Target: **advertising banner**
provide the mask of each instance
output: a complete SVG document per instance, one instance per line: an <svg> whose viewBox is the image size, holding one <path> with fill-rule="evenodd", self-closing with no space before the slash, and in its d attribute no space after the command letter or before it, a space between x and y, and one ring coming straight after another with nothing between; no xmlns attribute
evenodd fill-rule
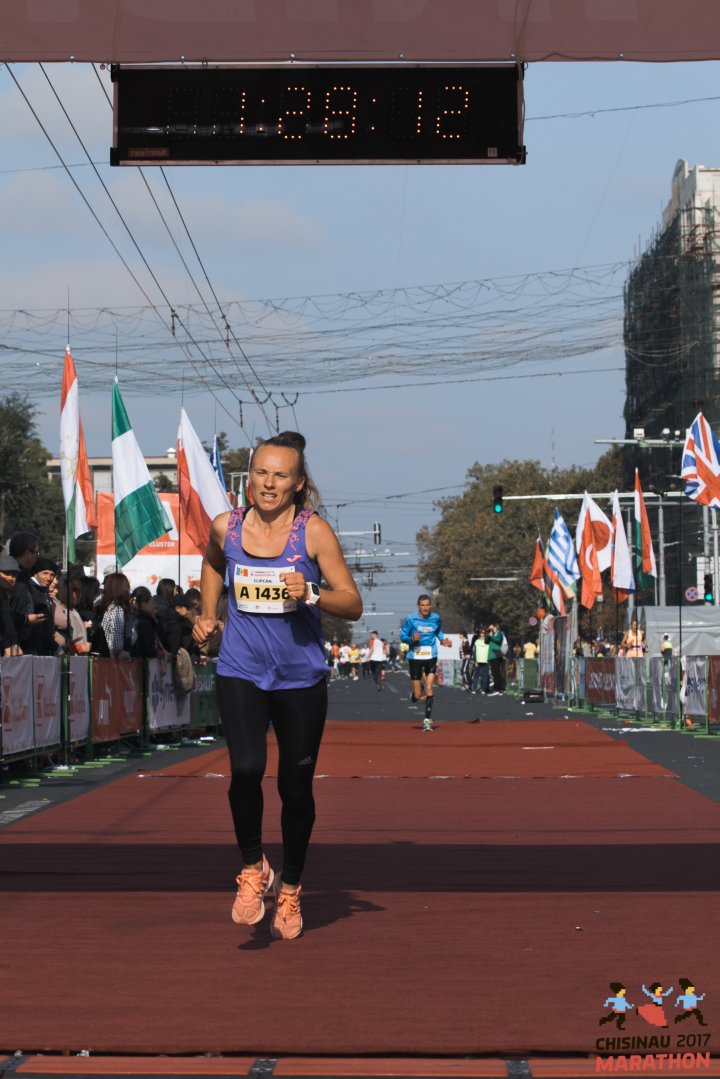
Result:
<svg viewBox="0 0 720 1079"><path fill-rule="evenodd" d="M539 638L540 648L540 687L548 694L555 694L555 647L554 616L546 616L542 621Z"/></svg>
<svg viewBox="0 0 720 1079"><path fill-rule="evenodd" d="M20 656L18 657L4 657L0 662L0 684L2 715L2 743L0 749L4 757L30 750L34 747L33 716L33 656Z"/></svg>
<svg viewBox="0 0 720 1079"><path fill-rule="evenodd" d="M586 677L586 698L589 703L608 705L615 705L616 691L615 660L606 658L587 658L585 663Z"/></svg>
<svg viewBox="0 0 720 1079"><path fill-rule="evenodd" d="M77 656L68 658L69 670L68 732L69 742L79 742L87 739L89 734L90 718L89 671L89 656Z"/></svg>
<svg viewBox="0 0 720 1079"><path fill-rule="evenodd" d="M667 661L660 656L651 656L649 662L650 710L654 715L668 719L674 718L678 712L679 697L678 682L679 662L677 658Z"/></svg>
<svg viewBox="0 0 720 1079"><path fill-rule="evenodd" d="M188 726L190 719L190 694L177 692L173 681L173 664L169 659L161 658L148 660L148 725L151 730L166 730Z"/></svg>
<svg viewBox="0 0 720 1079"><path fill-rule="evenodd" d="M91 661L92 681L92 742L113 741L127 735L138 733L142 728L142 672L140 660L116 660L93 657Z"/></svg>
<svg viewBox="0 0 720 1079"><path fill-rule="evenodd" d="M644 660L640 658L635 659L623 657L618 657L615 662L616 666L616 704L623 711L645 712L644 692L645 670Z"/></svg>
<svg viewBox="0 0 720 1079"><path fill-rule="evenodd" d="M708 721L710 725L715 726L720 725L720 656L710 656L708 659Z"/></svg>
<svg viewBox="0 0 720 1079"><path fill-rule="evenodd" d="M34 685L34 714L35 746L39 748L59 745L61 740L61 659L53 656L33 656L32 674Z"/></svg>
<svg viewBox="0 0 720 1079"><path fill-rule="evenodd" d="M193 729L201 727L216 727L219 721L215 689L215 678L216 668L214 663L210 663L205 666L195 666L197 689L190 696L190 725Z"/></svg>
<svg viewBox="0 0 720 1079"><path fill-rule="evenodd" d="M685 672L684 697L684 715L690 717L705 717L707 709L706 657L696 657L688 656L685 660L686 667Z"/></svg>
<svg viewBox="0 0 720 1079"><path fill-rule="evenodd" d="M178 494L162 492L159 496L171 526L168 533L143 548L127 564L117 568L127 576L133 588L143 585L155 593L158 580L169 578L179 583L185 592L191 587L199 587L202 557L204 553L195 544L183 527L181 536L179 531L180 515ZM114 499L111 493L99 492L97 496L98 528L97 555L97 573L101 580L106 569L115 569L116 563L114 520Z"/></svg>

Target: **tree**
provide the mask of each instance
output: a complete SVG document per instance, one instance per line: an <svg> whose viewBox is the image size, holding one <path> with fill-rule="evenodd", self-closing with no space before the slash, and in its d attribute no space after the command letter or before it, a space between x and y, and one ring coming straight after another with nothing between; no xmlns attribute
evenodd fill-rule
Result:
<svg viewBox="0 0 720 1079"><path fill-rule="evenodd" d="M216 436L218 447L221 457L223 472L228 488L237 493L239 485L239 479L231 480L232 473L247 473L249 467L250 447L242 447L233 449L229 448L228 437L224 430ZM204 445L206 452L210 453L210 446Z"/></svg>
<svg viewBox="0 0 720 1079"><path fill-rule="evenodd" d="M468 485L461 495L438 502L443 516L434 528L423 527L417 535L420 554L419 581L426 587L439 590L440 601L460 613L473 626L499 620L517 640L526 634L529 620L539 605L540 593L530 587L528 580L537 534L546 539L551 528L556 506L560 510L574 536L580 501L511 501L506 496L514 494L580 493L584 491L611 491L622 483L622 454L614 447L600 459L594 469L545 469L536 461L504 461L496 465L473 465L468 472ZM505 500L502 513L493 511L493 488L502 485ZM515 578L507 582L498 578Z"/></svg>
<svg viewBox="0 0 720 1079"><path fill-rule="evenodd" d="M153 482L158 493L177 493L178 487L166 473L162 472L155 476Z"/></svg>
<svg viewBox="0 0 720 1079"><path fill-rule="evenodd" d="M26 396L13 392L0 401L0 542L5 542L13 532L22 530L36 533L40 537L42 554L61 559L65 529L65 514L60 480L48 480L47 468L48 452L36 436L35 407Z"/></svg>

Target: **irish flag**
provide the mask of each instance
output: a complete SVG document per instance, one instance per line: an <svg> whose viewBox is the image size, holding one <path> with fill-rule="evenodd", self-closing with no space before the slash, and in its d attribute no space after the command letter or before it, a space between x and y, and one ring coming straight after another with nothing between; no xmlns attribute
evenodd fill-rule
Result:
<svg viewBox="0 0 720 1079"><path fill-rule="evenodd" d="M60 428L60 455L61 477L66 518L67 553L68 561L72 562L76 559L75 540L97 526L93 489L79 409L79 397L77 377L69 345L66 349L62 387Z"/></svg>
<svg viewBox="0 0 720 1079"><path fill-rule="evenodd" d="M143 547L169 531L162 506L130 424L116 381L113 387L112 416L112 452L116 555L119 565L124 566Z"/></svg>
<svg viewBox="0 0 720 1079"><path fill-rule="evenodd" d="M649 578L658 576L649 523L642 490L640 483L638 470L636 467L635 474L634 503L636 567L637 584L639 588L648 587L650 583Z"/></svg>
<svg viewBox="0 0 720 1079"><path fill-rule="evenodd" d="M211 523L216 516L231 509L227 494L183 407L177 441L177 460L182 526L198 547L204 549L208 542Z"/></svg>

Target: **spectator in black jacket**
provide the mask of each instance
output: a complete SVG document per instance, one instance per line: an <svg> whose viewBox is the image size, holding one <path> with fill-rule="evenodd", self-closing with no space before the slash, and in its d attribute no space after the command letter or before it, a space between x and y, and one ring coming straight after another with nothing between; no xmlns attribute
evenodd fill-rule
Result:
<svg viewBox="0 0 720 1079"><path fill-rule="evenodd" d="M175 582L170 579L161 579L157 586L155 601L155 612L158 624L158 634L161 644L165 650L173 655L177 654L178 649L182 647L183 629L180 618L173 608L172 603L176 590Z"/></svg>
<svg viewBox="0 0 720 1079"><path fill-rule="evenodd" d="M18 532L11 536L8 547L10 556L18 562L20 571L10 597L10 605L18 642L24 653L39 654L50 654L54 651L53 624L49 593L42 591L42 586L33 580L39 556L39 539L34 533Z"/></svg>
<svg viewBox="0 0 720 1079"><path fill-rule="evenodd" d="M182 633L181 642L181 647L185 648L192 657L196 652L195 643L193 637L193 628L196 618L191 600L184 595L174 596L171 606L180 620Z"/></svg>
<svg viewBox="0 0 720 1079"><path fill-rule="evenodd" d="M137 586L131 596L131 605L132 613L130 621L130 632L128 644L128 649L132 658L156 658L162 654L163 650L158 637L158 624L155 612L155 600L148 589L143 586Z"/></svg>
<svg viewBox="0 0 720 1079"><path fill-rule="evenodd" d="M9 604L9 598L20 571L20 567L16 560L8 555L0 555L0 656L22 655L22 650L18 644L15 626Z"/></svg>

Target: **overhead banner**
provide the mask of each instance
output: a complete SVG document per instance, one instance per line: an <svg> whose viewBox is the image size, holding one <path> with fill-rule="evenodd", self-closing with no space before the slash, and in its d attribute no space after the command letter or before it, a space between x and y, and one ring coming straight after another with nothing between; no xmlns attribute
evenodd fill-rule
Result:
<svg viewBox="0 0 720 1079"><path fill-rule="evenodd" d="M34 697L34 718L35 744L37 748L59 745L61 740L61 659L53 656L34 656L32 670Z"/></svg>
<svg viewBox="0 0 720 1079"><path fill-rule="evenodd" d="M34 749L33 716L33 656L20 656L18 657L4 657L0 662L0 685L2 708L2 743L0 748L3 758Z"/></svg>
<svg viewBox="0 0 720 1079"><path fill-rule="evenodd" d="M125 566L116 568L128 577L132 588L145 585L154 594L159 579L168 578L178 582L185 592L192 587L199 587L202 558L205 551L201 551L183 528L181 536L179 530L180 515L179 495L170 493L160 493L160 498L172 527L168 533L144 547ZM97 572L101 580L106 570L116 570L114 503L113 494L99 491L97 498L98 526L97 549Z"/></svg>
<svg viewBox="0 0 720 1079"><path fill-rule="evenodd" d="M167 659L148 659L148 725L151 730L167 730L188 726L190 719L190 694L176 692L173 676L173 662Z"/></svg>
<svg viewBox="0 0 720 1079"><path fill-rule="evenodd" d="M89 671L90 659L86 656L77 656L68 658L69 670L68 729L68 737L71 742L79 742L87 739L89 734L90 718Z"/></svg>

